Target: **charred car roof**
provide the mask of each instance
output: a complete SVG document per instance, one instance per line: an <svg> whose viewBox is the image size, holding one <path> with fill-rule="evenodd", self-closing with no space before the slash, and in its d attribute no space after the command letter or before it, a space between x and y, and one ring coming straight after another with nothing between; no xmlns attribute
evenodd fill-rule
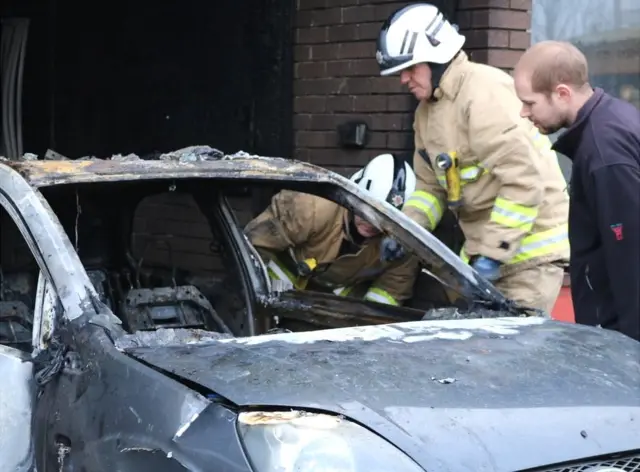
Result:
<svg viewBox="0 0 640 472"><path fill-rule="evenodd" d="M376 200L344 177L328 169L292 159L252 155L242 151L232 154L226 154L208 146L191 146L171 152L156 155L144 159L134 154L124 155L119 154L106 159L91 157L77 159L39 160L27 157L17 161L5 160L1 163L15 171L33 189L73 184L182 179L236 179L248 181L330 184L343 189L345 194L337 196L348 206L359 209L364 217L378 224L382 230L393 233L407 244L407 248L424 258L443 284L457 292L488 307L519 315L532 310L517 307L457 256L446 245L405 215L398 212L387 203ZM18 188L25 184L18 184L14 191L21 192ZM414 236L407 242L403 236Z"/></svg>
<svg viewBox="0 0 640 472"><path fill-rule="evenodd" d="M208 178L212 177L294 181L335 182L337 174L312 164L278 157L263 157L240 152L229 156L207 146L199 146L184 149L161 155L154 159L143 159L134 154L124 156L116 155L108 159L86 158L75 160L32 160L4 161L3 163L14 169L33 187L43 187L66 184L183 178Z"/></svg>

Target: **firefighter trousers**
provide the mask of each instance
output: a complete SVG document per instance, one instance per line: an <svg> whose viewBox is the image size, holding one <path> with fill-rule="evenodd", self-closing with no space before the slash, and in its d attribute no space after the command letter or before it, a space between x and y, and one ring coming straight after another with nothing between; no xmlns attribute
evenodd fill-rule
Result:
<svg viewBox="0 0 640 472"><path fill-rule="evenodd" d="M550 316L561 289L564 277L564 269L553 263L544 263L509 275L498 280L495 284L496 288L505 296L526 307L544 310Z"/></svg>

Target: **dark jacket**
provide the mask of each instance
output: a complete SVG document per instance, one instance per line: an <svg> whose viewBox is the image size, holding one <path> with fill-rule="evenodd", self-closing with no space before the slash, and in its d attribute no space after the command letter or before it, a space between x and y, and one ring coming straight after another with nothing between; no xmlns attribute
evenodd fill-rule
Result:
<svg viewBox="0 0 640 472"><path fill-rule="evenodd" d="M553 148L573 160L570 196L569 235L571 247L571 288L576 322L616 330L640 341L640 111L631 104L608 95L596 88L593 95L579 112L576 122L560 136Z"/></svg>

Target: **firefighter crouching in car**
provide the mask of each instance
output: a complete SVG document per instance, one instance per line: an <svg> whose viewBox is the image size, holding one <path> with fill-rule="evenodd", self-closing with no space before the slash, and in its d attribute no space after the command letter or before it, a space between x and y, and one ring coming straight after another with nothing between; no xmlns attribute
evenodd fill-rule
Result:
<svg viewBox="0 0 640 472"><path fill-rule="evenodd" d="M460 256L480 274L491 281L505 296L526 307L550 312L560 291L569 254L567 230L568 214L568 198L565 181L549 139L540 135L530 122L519 116L521 106L516 95L512 77L499 69L470 61L462 49L465 39L434 5L422 3L401 8L387 20L380 32L376 57L383 76L400 73L400 79L420 102L415 112L414 125L415 141L414 168L417 178L417 189L405 204L403 212L431 231L437 226L447 206L456 214L466 240ZM383 242L383 252L391 258L405 251L389 236Z"/></svg>
<svg viewBox="0 0 640 472"><path fill-rule="evenodd" d="M274 196L269 207L246 226L245 233L265 262L272 281L285 286L334 293L342 296L363 297L367 300L394 305L400 305L411 297L419 263L415 257L406 257L392 261L381 261L380 246L383 235L375 227L336 203L317 196L287 190L283 190ZM415 188L415 176L408 163L390 154L383 154L376 157L366 166L350 177L361 189L378 199L387 201L399 209Z"/></svg>

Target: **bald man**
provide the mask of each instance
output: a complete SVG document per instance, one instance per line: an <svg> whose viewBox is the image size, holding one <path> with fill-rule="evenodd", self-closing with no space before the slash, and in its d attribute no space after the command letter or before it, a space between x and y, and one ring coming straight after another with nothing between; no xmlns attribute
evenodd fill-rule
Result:
<svg viewBox="0 0 640 472"><path fill-rule="evenodd" d="M570 158L573 162L570 196L569 236L571 247L571 286L576 322L616 330L640 341L640 111L629 103L611 96L589 84L587 60L579 49L567 42L545 41L536 44L524 53L514 71L516 91L522 103L521 116L529 118L542 133L549 134L566 128L554 144L554 149Z"/></svg>

